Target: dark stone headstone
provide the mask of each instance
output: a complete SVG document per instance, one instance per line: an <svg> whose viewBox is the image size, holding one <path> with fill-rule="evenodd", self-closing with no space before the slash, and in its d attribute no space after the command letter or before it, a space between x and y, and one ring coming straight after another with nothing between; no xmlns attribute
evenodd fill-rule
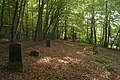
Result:
<svg viewBox="0 0 120 80"><path fill-rule="evenodd" d="M46 47L50 47L50 39L47 39L46 42Z"/></svg>
<svg viewBox="0 0 120 80"><path fill-rule="evenodd" d="M38 50L32 50L30 54L32 56L38 57L40 53Z"/></svg>
<svg viewBox="0 0 120 80"><path fill-rule="evenodd" d="M23 73L23 59L21 47L21 44L17 43L13 43L9 44L9 69L17 71L22 71Z"/></svg>
<svg viewBox="0 0 120 80"><path fill-rule="evenodd" d="M98 54L98 48L97 50L98 46L96 45L94 46L93 47L93 52L95 55Z"/></svg>

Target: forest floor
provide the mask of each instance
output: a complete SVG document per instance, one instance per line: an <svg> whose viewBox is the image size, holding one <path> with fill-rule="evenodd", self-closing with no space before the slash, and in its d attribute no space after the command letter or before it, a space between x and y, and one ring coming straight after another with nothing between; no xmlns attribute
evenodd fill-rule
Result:
<svg viewBox="0 0 120 80"><path fill-rule="evenodd" d="M120 51L113 50L109 49L101 48L103 47L98 47L98 54L93 54L92 49L92 45L77 42L73 42L67 41L58 40L56 41L52 41L51 43L51 47L46 47L45 42L43 43L25 42L22 43L23 49L24 68L24 72L23 73L10 71L3 67L6 65L8 61L8 44L4 44L0 45L0 80L120 80ZM39 50L40 52L40 56L38 57L29 56L32 49Z"/></svg>

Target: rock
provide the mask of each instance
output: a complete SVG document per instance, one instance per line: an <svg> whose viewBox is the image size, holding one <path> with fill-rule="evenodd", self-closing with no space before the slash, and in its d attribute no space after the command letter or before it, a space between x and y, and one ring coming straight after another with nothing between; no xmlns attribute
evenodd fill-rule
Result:
<svg viewBox="0 0 120 80"><path fill-rule="evenodd" d="M32 56L38 57L40 54L41 53L37 50L32 50L30 54Z"/></svg>
<svg viewBox="0 0 120 80"><path fill-rule="evenodd" d="M8 68L12 70L23 72L23 57L22 53L21 44L19 43L13 43L9 44L9 64Z"/></svg>

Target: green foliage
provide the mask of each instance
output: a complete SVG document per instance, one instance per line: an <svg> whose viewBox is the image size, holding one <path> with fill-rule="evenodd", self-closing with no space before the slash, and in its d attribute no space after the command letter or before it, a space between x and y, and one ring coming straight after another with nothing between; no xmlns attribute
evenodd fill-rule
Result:
<svg viewBox="0 0 120 80"><path fill-rule="evenodd" d="M106 26L108 27L111 26L110 35L110 39L113 38L115 39L115 35L119 28L120 24L119 25L120 19L120 4L119 6L120 1L118 0L107 0L108 2L108 10L106 14L106 12L105 3L106 5L106 0L45 0L44 4L44 8L42 16L43 19L42 24L43 33L44 31L45 26L50 27L49 29L50 33L53 33L54 26L57 25L59 33L59 34L62 38L64 32L64 28L61 28L61 26L65 27L64 23L66 19L67 21L67 35L72 36L72 31L70 30L74 28L74 32L78 33L77 34L78 40L82 42L89 42L90 38L91 32L92 16L93 10L94 8L94 21L96 29L97 43L102 45L104 41L104 35L105 19L106 21L105 16L108 15L108 19L110 20L110 25ZM34 37L38 18L38 11L39 9L37 0L27 0L27 4L26 2L23 18L23 20L21 34L24 34L28 31L28 35L31 37ZM4 26L6 26L7 27L3 27L2 34L2 38L6 38L10 39L10 36L6 36L6 35L10 35L12 20L14 14L15 2L14 0L7 0L6 2L5 0L4 13ZM115 43L119 43L120 36L117 36L117 37L115 41L114 45L116 45ZM2 0L0 2L0 11L1 13L2 4ZM112 41L110 40L108 41L109 45L110 45ZM27 31L26 29L26 24L27 22L28 29ZM21 0L19 2L19 7L18 11L20 8L20 4ZM87 26L88 28L88 36L87 33ZM25 37L22 35L23 39ZM25 30L23 30L24 28ZM55 29L56 31L56 28ZM31 36L32 35L34 36ZM93 41L94 43L94 40Z"/></svg>

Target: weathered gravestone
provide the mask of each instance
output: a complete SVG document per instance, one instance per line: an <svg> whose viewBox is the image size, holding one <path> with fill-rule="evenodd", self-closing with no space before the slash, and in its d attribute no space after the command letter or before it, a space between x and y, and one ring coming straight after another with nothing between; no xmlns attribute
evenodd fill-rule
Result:
<svg viewBox="0 0 120 80"><path fill-rule="evenodd" d="M11 70L23 72L23 59L21 47L21 44L17 43L13 43L9 44L9 64L8 68Z"/></svg>
<svg viewBox="0 0 120 80"><path fill-rule="evenodd" d="M93 48L93 52L96 56L98 53L98 45L94 45Z"/></svg>
<svg viewBox="0 0 120 80"><path fill-rule="evenodd" d="M41 53L37 50L32 50L30 54L32 56L38 57L40 54Z"/></svg>
<svg viewBox="0 0 120 80"><path fill-rule="evenodd" d="M46 47L50 47L50 40L49 37L46 41Z"/></svg>

